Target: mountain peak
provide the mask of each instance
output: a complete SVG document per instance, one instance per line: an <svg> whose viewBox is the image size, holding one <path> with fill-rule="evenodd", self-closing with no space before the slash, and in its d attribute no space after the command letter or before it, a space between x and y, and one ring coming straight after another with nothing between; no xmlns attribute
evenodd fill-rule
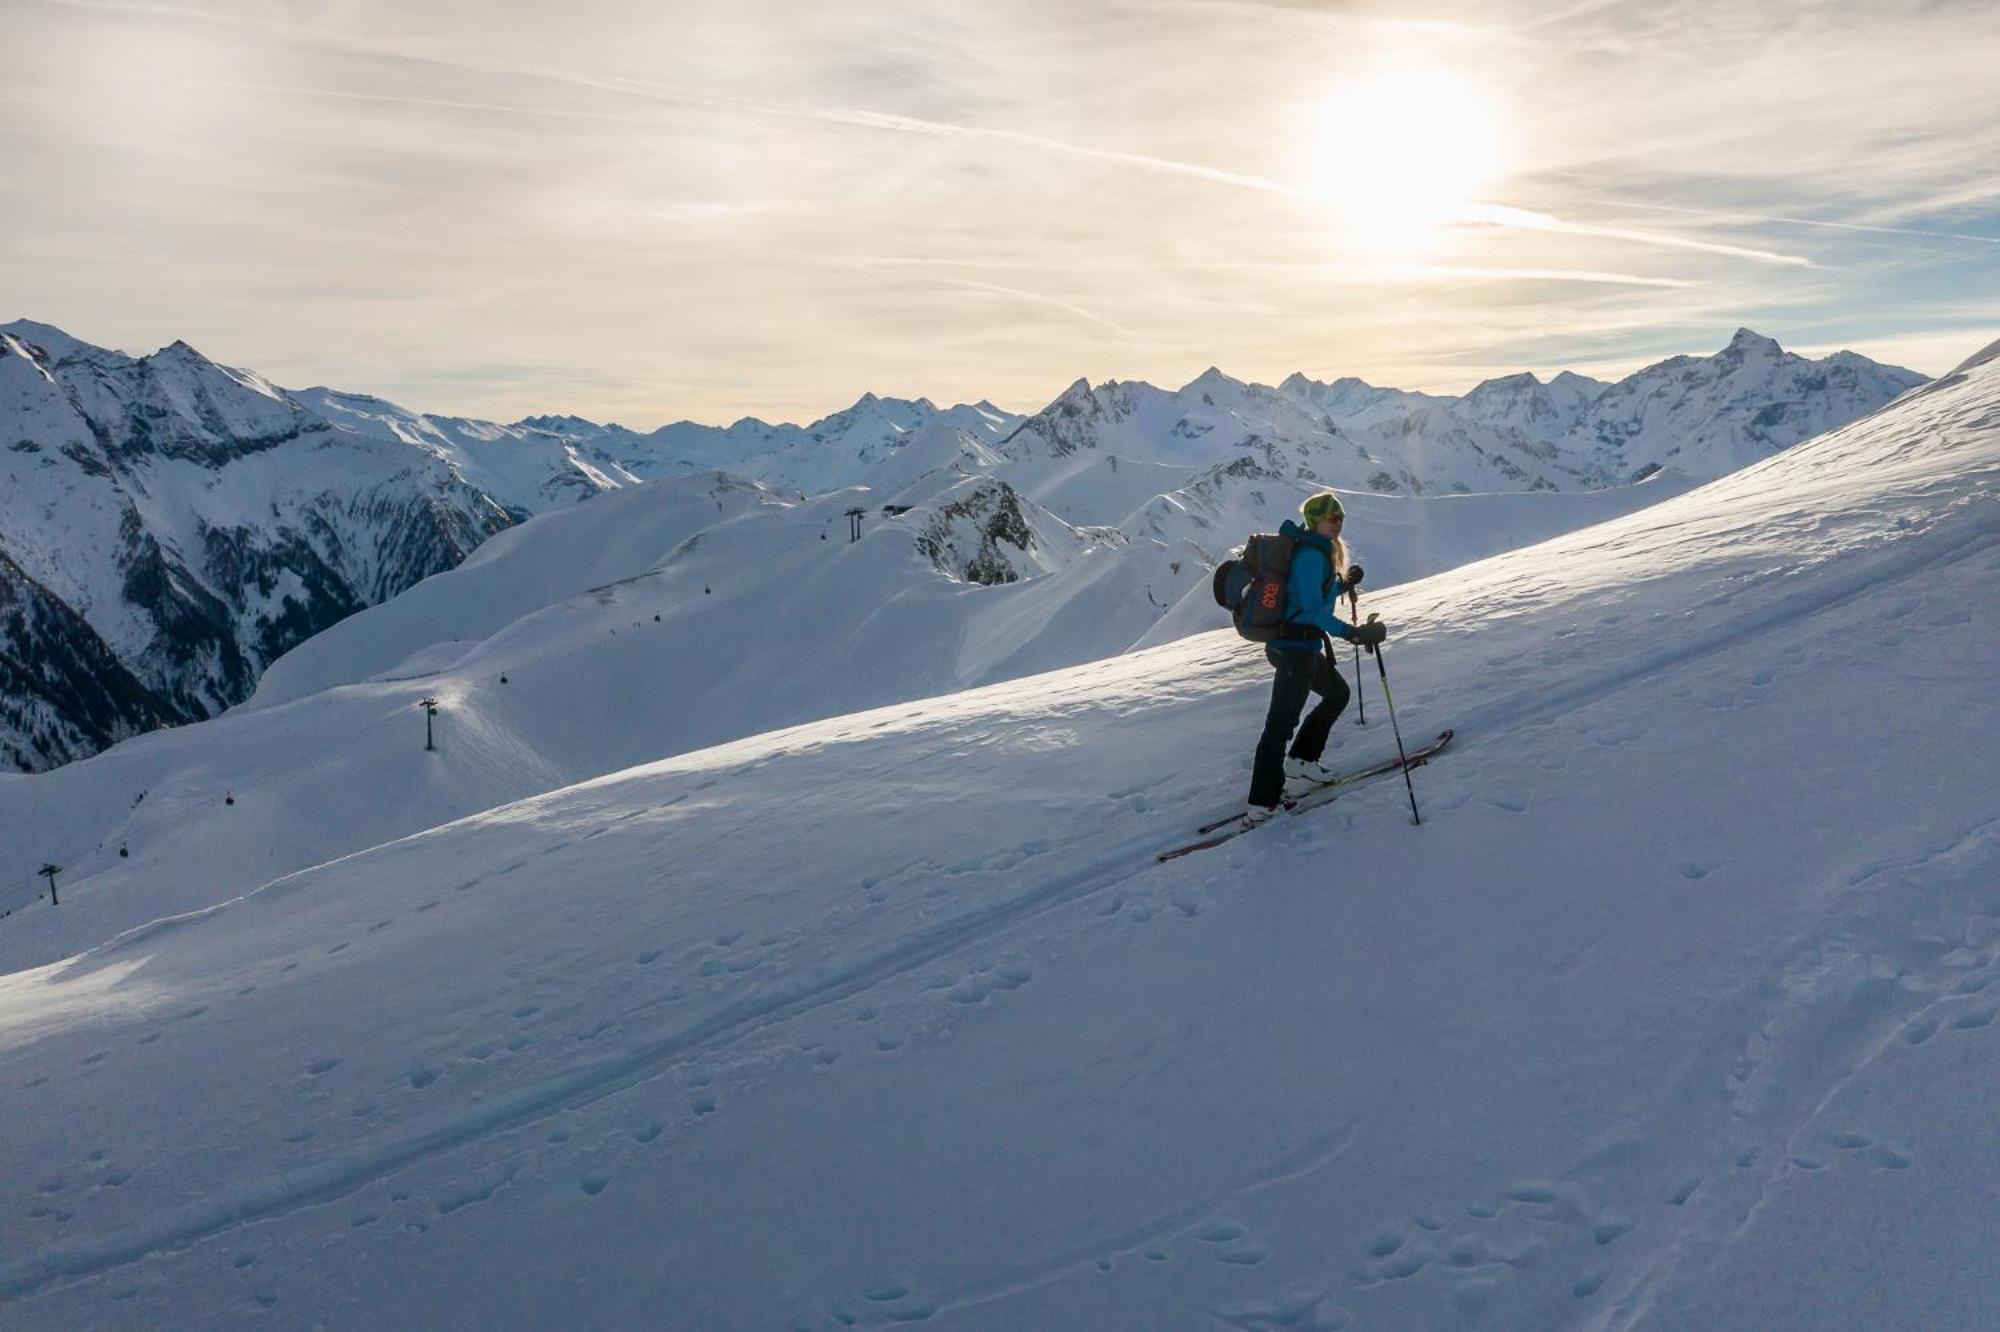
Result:
<svg viewBox="0 0 2000 1332"><path fill-rule="evenodd" d="M1530 390L1541 387L1541 383L1532 372L1523 371L1512 374L1490 378L1481 382L1468 392L1467 397L1496 394L1503 391Z"/></svg>
<svg viewBox="0 0 2000 1332"><path fill-rule="evenodd" d="M78 352L93 352L101 350L70 335L54 326L23 318L0 325L0 333L12 334L26 343L38 347L54 360L60 360Z"/></svg>
<svg viewBox="0 0 2000 1332"><path fill-rule="evenodd" d="M1221 371L1218 367L1212 365L1182 388L1181 392L1212 391L1219 388L1241 388L1242 383Z"/></svg>
<svg viewBox="0 0 2000 1332"><path fill-rule="evenodd" d="M1782 353L1780 345L1774 340L1759 334L1745 327L1739 327L1725 350L1743 355L1778 355Z"/></svg>
<svg viewBox="0 0 2000 1332"><path fill-rule="evenodd" d="M1550 387L1561 387L1591 390L1600 390L1608 386L1605 382L1573 371L1565 370L1555 375L1550 382Z"/></svg>
<svg viewBox="0 0 2000 1332"><path fill-rule="evenodd" d="M210 359L183 339L177 339L153 355L179 361L191 361L201 364L211 364Z"/></svg>
<svg viewBox="0 0 2000 1332"><path fill-rule="evenodd" d="M1051 407L1067 403L1072 404L1087 403L1092 397L1093 391L1087 377L1080 377L1059 394L1056 399L1051 403Z"/></svg>

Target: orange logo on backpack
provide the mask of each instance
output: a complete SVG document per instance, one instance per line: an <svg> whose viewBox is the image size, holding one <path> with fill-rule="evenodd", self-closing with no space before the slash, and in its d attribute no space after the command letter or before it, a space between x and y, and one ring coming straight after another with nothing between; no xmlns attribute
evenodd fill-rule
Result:
<svg viewBox="0 0 2000 1332"><path fill-rule="evenodd" d="M1264 610L1272 610L1277 608L1280 586L1275 583L1267 583L1263 589L1261 597L1261 604Z"/></svg>

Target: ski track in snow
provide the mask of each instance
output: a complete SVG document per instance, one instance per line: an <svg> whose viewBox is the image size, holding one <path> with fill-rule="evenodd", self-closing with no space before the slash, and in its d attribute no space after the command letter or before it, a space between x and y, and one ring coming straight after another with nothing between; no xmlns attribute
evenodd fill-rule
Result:
<svg viewBox="0 0 2000 1332"><path fill-rule="evenodd" d="M1045 911L1070 903L1145 872L1158 834L1150 831L1128 841L1074 873L1045 881L1036 891L947 921L908 937L902 944L796 989L756 994L687 1029L612 1060L586 1066L562 1078L499 1098L471 1114L403 1139L385 1142L369 1153L296 1170L234 1195L179 1210L154 1225L94 1244L48 1250L27 1261L0 1268L0 1297L18 1297L60 1280L83 1279L164 1249L181 1248L230 1228L338 1199L411 1164L482 1137L540 1122L562 1112L581 1108L669 1071L674 1065L721 1049L766 1028L838 1002L982 942ZM425 1065L413 1071L410 1083L420 1089L435 1081L439 1070Z"/></svg>

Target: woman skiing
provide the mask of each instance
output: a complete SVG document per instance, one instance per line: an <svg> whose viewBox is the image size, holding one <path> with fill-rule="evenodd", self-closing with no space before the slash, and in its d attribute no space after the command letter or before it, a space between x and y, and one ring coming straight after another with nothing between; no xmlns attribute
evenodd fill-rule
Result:
<svg viewBox="0 0 2000 1332"><path fill-rule="evenodd" d="M1287 780L1326 781L1335 775L1319 762L1331 728L1349 701L1350 689L1333 667L1329 635L1370 647L1385 641L1386 629L1378 620L1353 626L1336 615L1337 600L1361 582L1363 570L1348 561L1349 551L1342 537L1345 510L1333 491L1311 495L1300 508L1306 526L1286 520L1279 533L1296 543L1287 580L1283 628L1265 651L1275 671L1271 700L1255 756L1245 823L1254 826L1275 814ZM1299 725L1308 693L1318 693L1320 701Z"/></svg>

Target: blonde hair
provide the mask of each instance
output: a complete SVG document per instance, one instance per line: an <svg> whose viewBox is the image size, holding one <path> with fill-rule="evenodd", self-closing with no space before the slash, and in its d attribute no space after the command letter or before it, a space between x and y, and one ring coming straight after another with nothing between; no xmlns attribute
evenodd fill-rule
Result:
<svg viewBox="0 0 2000 1332"><path fill-rule="evenodd" d="M1344 516L1344 507L1336 493L1329 490L1316 493L1301 503L1301 513L1310 529L1331 512ZM1333 574L1343 579L1352 562L1350 550L1343 538L1337 537L1332 540Z"/></svg>

